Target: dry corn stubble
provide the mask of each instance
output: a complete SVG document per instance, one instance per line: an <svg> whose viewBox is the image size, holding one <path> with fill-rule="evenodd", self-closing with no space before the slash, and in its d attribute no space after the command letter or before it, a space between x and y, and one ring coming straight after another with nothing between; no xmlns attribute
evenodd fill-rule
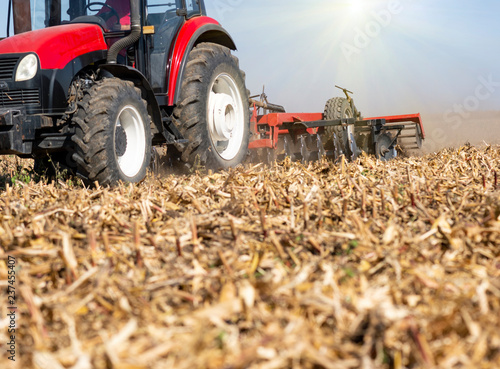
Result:
<svg viewBox="0 0 500 369"><path fill-rule="evenodd" d="M15 185L6 185L1 194L0 314L6 317L7 253L17 258L18 293L17 352L20 367L49 368L359 368L500 367L500 188L496 174L500 169L499 147L476 148L468 146L418 158L405 158L383 164L368 156L340 167L325 161L305 166L287 161L271 168L261 164L208 175L149 177L143 184L89 190L66 182L48 184L17 181ZM0 350L5 354L6 321L0 320ZM4 160L2 173L13 173L11 160ZM0 366L8 364L6 355L2 354Z"/></svg>

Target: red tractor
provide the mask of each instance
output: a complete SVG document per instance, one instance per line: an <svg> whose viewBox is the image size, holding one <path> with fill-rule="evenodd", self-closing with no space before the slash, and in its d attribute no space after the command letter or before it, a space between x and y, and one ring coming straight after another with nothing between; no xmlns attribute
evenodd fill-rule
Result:
<svg viewBox="0 0 500 369"><path fill-rule="evenodd" d="M137 182L143 179L151 160L152 145L168 144L170 156L179 162L191 165L196 163L215 169L231 167L243 161L247 155L250 123L248 96L243 73L239 68L238 59L230 53L237 48L231 37L215 19L207 17L203 0L40 0L9 0L8 19L13 21L14 36L9 35L10 24L7 25L7 37L0 41L0 153L34 158L36 167L50 157L50 161L71 169L88 183L98 181L104 185L112 185L120 181Z"/></svg>

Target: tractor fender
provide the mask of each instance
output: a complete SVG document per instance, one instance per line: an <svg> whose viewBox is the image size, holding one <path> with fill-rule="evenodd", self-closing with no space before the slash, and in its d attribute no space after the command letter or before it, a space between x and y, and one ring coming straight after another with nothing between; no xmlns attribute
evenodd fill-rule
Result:
<svg viewBox="0 0 500 369"><path fill-rule="evenodd" d="M198 44L204 42L212 42L227 47L232 50L236 50L236 46L233 40L227 31L214 19L206 16L191 18L182 26L178 34L170 60L169 70L168 91L168 105L172 106L178 102L185 68L191 50Z"/></svg>
<svg viewBox="0 0 500 369"><path fill-rule="evenodd" d="M140 88L147 103L147 108L153 122L159 133L163 132L161 112L154 93L147 79L141 72L134 68L119 64L105 64L99 66L99 72L102 77L110 74L114 77L133 82L136 87Z"/></svg>

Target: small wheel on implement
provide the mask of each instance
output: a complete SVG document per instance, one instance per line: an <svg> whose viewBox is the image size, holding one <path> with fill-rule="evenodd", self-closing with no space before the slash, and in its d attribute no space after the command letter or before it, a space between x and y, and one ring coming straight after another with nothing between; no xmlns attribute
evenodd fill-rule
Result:
<svg viewBox="0 0 500 369"><path fill-rule="evenodd" d="M248 149L250 120L249 115L248 93L244 81L244 74L239 68L237 58L233 56L228 48L220 45L209 43L200 43L190 53L182 83L180 102L174 110L174 122L179 130L189 142L183 147L177 147L182 152L181 159L190 166L198 164L207 168L217 170L236 166L246 158Z"/></svg>
<svg viewBox="0 0 500 369"><path fill-rule="evenodd" d="M338 126L332 126L326 127L322 140L326 150L332 150L339 155L344 155L348 159L356 159L358 152L354 136L354 125L347 125L346 127ZM324 117L325 120L333 120L347 118L357 118L349 102L346 98L336 97L327 101L325 106Z"/></svg>
<svg viewBox="0 0 500 369"><path fill-rule="evenodd" d="M141 92L133 83L115 78L105 78L94 85L84 92L84 97L79 103L79 108L72 121L76 126L76 131L72 138L75 148L73 157L77 164L77 174L83 178L86 183L91 184L96 180L102 185L116 185L119 181L130 182L139 182L145 177L151 158L151 120L148 114L145 101L141 97Z"/></svg>

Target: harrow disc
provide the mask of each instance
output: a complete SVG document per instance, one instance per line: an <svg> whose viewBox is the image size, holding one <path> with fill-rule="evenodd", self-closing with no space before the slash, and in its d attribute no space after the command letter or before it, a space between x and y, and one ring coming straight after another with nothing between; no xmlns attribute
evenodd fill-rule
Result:
<svg viewBox="0 0 500 369"><path fill-rule="evenodd" d="M375 146L375 154L378 159L384 161L388 161L397 157L397 153L394 144L394 138L390 134L386 133L381 133L383 134L378 135L376 139Z"/></svg>
<svg viewBox="0 0 500 369"><path fill-rule="evenodd" d="M306 163L318 160L326 154L320 136L316 134L315 135L305 134L294 136L290 134L285 134L282 140L283 142L284 156L289 158L293 161L301 161L302 163Z"/></svg>
<svg viewBox="0 0 500 369"><path fill-rule="evenodd" d="M337 134L333 133L333 157L336 162L344 153L341 146L339 136L338 138Z"/></svg>
<svg viewBox="0 0 500 369"><path fill-rule="evenodd" d="M357 146L355 137L354 132L354 128L351 130L347 131L348 133L348 144L350 153L350 157L348 158L352 161L355 161L359 155L360 151Z"/></svg>
<svg viewBox="0 0 500 369"><path fill-rule="evenodd" d="M258 149L250 150L249 155L250 155L249 160L250 162L255 164L262 163L266 164L270 166L273 166L277 159L277 155L276 152L277 150L269 148L260 148Z"/></svg>
<svg viewBox="0 0 500 369"><path fill-rule="evenodd" d="M423 142L422 135L422 130L420 125L418 124L416 124L416 144L418 149L421 149L422 147Z"/></svg>

